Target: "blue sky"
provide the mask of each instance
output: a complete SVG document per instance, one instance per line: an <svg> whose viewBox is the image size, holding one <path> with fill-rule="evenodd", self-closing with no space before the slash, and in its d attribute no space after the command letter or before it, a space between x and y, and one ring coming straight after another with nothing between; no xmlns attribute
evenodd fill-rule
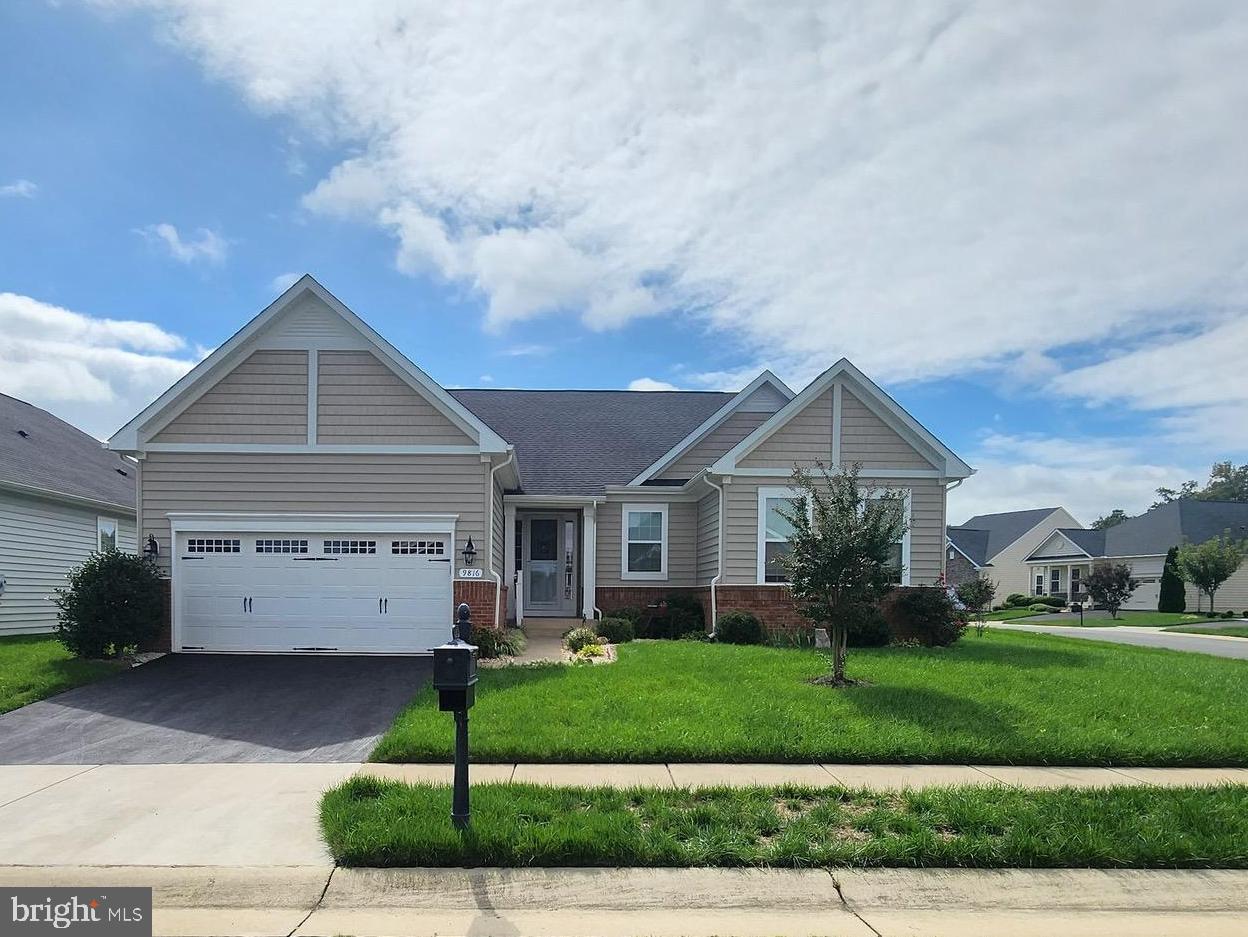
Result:
<svg viewBox="0 0 1248 937"><path fill-rule="evenodd" d="M103 437L276 296L284 276L308 271L446 386L735 388L766 365L797 387L846 354L981 472L951 496L951 516L1063 502L1086 522L1116 506L1143 510L1156 486L1203 474L1212 460L1248 454L1245 235L1245 22L1232 6L1092 12L1072 39L1061 17L1029 10L1001 20L956 3L855 15L825 3L778 13L746 3L731 17L642 6L611 13L508 2L477 11L415 5L402 17L383 4L323 5L169 2L50 3L15 0L0 13L0 390L30 400Z"/></svg>

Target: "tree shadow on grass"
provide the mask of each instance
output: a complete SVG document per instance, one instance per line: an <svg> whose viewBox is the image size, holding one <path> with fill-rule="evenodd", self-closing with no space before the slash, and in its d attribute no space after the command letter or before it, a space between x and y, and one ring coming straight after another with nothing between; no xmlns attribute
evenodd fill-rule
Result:
<svg viewBox="0 0 1248 937"><path fill-rule="evenodd" d="M1089 666L1090 650L1070 648L1066 645L1046 647L1044 642L1037 641L1024 644L1006 644L985 642L974 636L969 635L963 637L950 651L956 660L1021 668L1073 667L1078 668Z"/></svg>
<svg viewBox="0 0 1248 937"><path fill-rule="evenodd" d="M932 734L933 750L906 750L905 762L948 762L953 758L967 760L1008 758L1011 751L1026 755L1033 742L1019 733L1017 728L1025 716L1017 708L1002 704L989 705L958 695L929 688L883 684L864 688L827 691L844 694L843 700L873 722L904 724ZM981 741L977 744L950 737L954 733L968 734Z"/></svg>

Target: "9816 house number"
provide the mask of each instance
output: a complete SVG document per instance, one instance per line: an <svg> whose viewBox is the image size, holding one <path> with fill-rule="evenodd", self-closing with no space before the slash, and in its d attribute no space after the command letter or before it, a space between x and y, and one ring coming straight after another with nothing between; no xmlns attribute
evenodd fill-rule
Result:
<svg viewBox="0 0 1248 937"><path fill-rule="evenodd" d="M479 568L460 568L458 571L458 578L465 579L478 579L483 578L483 569Z"/></svg>

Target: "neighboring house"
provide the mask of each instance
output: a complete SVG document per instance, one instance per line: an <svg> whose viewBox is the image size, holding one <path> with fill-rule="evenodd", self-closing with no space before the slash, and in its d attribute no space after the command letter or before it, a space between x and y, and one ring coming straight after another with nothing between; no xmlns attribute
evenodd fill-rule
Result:
<svg viewBox="0 0 1248 937"><path fill-rule="evenodd" d="M964 524L947 528L946 564L948 584L955 585L982 573L997 583L996 595L998 603L1012 593L1032 594L1026 557L1057 528L1081 528L1081 524L1062 507L1049 507L974 516Z"/></svg>
<svg viewBox="0 0 1248 937"><path fill-rule="evenodd" d="M944 574L945 487L973 471L847 361L837 362L797 395L766 371L738 393L443 389L310 277L303 278L111 438L113 449L139 457L140 532L159 543L159 564L171 580L171 645L174 650L420 652L447 638L454 603L468 602L478 626L538 616L588 618L619 607L651 604L675 590L696 596L709 609L752 608L774 627L796 621L779 561L787 548L781 507L794 462L861 463L864 484L904 489L910 527L898 546L905 584L933 584Z"/></svg>
<svg viewBox="0 0 1248 937"><path fill-rule="evenodd" d="M1139 585L1124 608L1138 610L1157 610L1164 560L1169 549L1184 543L1198 544L1227 533L1235 540L1248 540L1248 503L1181 499L1161 505L1106 530L1058 529L1026 557L1031 573L1033 595L1082 596L1081 584L1094 562L1127 563ZM1217 608L1242 611L1248 607L1248 564L1244 565L1216 592ZM1195 587L1188 583L1186 591L1187 610L1196 610L1203 598Z"/></svg>
<svg viewBox="0 0 1248 937"><path fill-rule="evenodd" d="M48 632L56 625L55 589L64 584L66 573L97 550L112 547L132 553L135 549L135 463L105 449L103 443L43 410L0 393L0 635Z"/></svg>

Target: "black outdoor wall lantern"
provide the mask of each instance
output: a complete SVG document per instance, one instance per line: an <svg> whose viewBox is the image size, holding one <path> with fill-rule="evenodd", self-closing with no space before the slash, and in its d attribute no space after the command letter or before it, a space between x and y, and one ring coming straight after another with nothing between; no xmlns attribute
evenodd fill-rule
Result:
<svg viewBox="0 0 1248 937"><path fill-rule="evenodd" d="M157 557L159 553L159 546L158 542L154 536L149 534L143 548L143 553L146 558L154 561Z"/></svg>
<svg viewBox="0 0 1248 937"><path fill-rule="evenodd" d="M470 536L467 543L461 552L466 565L471 566L474 564L477 551Z"/></svg>

